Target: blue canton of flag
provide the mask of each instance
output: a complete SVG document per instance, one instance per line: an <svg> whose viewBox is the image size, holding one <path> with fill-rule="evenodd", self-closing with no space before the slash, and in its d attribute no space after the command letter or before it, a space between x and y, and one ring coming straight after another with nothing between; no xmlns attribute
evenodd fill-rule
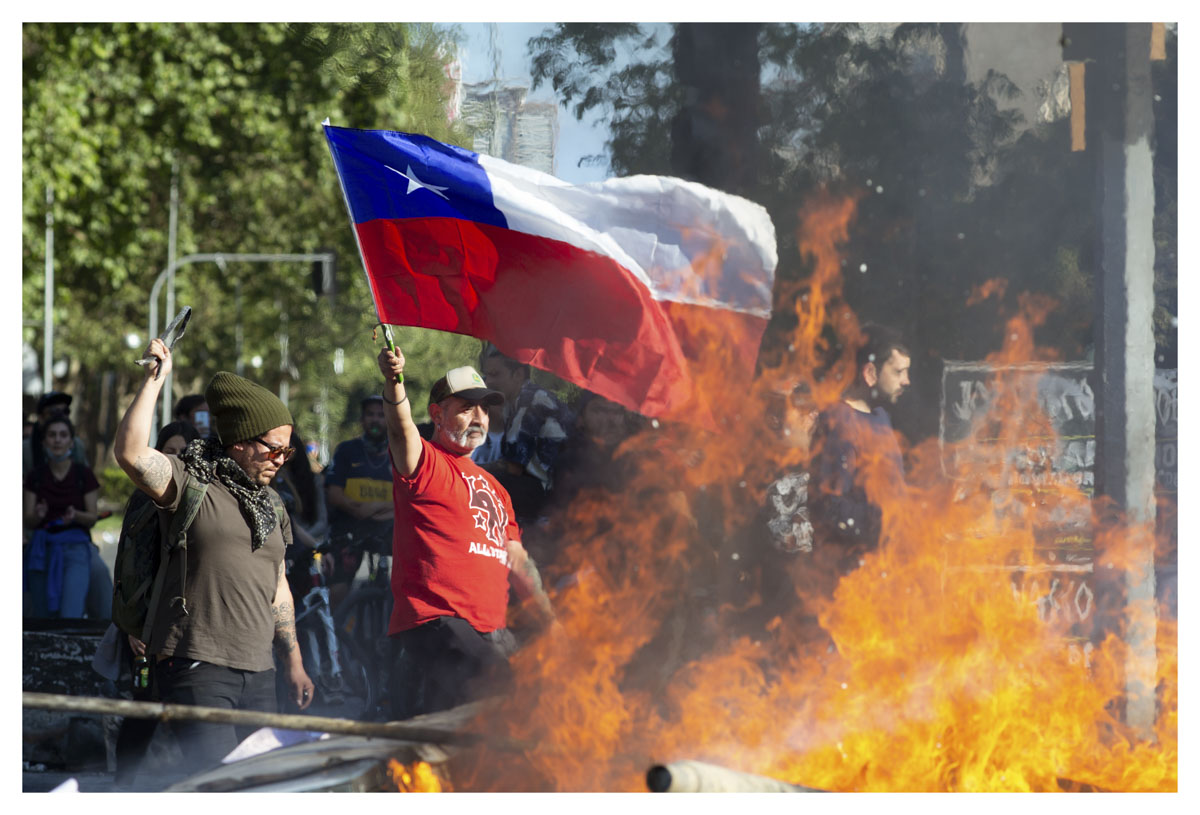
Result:
<svg viewBox="0 0 1200 815"><path fill-rule="evenodd" d="M494 204L490 180L478 161L478 154L419 135L387 131L364 131L330 128L326 130L341 174L353 221L360 224L371 220L414 217L439 217L458 218L507 228L507 221ZM382 184L377 181L389 176L399 183Z"/></svg>

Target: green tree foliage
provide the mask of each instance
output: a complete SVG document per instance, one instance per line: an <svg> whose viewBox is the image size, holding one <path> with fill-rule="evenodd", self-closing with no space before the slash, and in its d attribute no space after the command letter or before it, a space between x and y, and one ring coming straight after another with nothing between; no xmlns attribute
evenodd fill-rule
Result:
<svg viewBox="0 0 1200 815"><path fill-rule="evenodd" d="M194 307L193 320L177 351L176 396L200 390L217 369L234 370L240 330L243 361L260 356L263 367L246 373L273 389L286 377L290 382L290 401L302 432L312 437L319 421L311 408L323 390L342 397L378 378L369 338L374 314L349 220L320 124L326 117L338 125L414 130L461 145L466 135L450 124L445 109L452 88L446 75L451 33L428 25L146 24L114 24L26 24L23 28L23 310L26 320L39 319L43 305L45 189L54 190L56 356L70 359L70 374L54 386L74 392L85 435L99 443L92 456L103 458L121 409L140 375L124 337L134 331L145 341L148 298L152 283L166 266L172 169L177 167L179 195L178 257L193 253L303 253L332 247L339 255L337 306L310 290L309 264L212 264L183 267L177 275L177 303ZM447 336L425 348L431 368L462 363L471 343ZM342 410L329 409L339 436L352 433L356 415L341 429ZM337 347L346 348L345 374L333 374L333 356ZM280 345L286 327L290 365L282 370ZM40 350L41 332L27 327L24 338Z"/></svg>
<svg viewBox="0 0 1200 815"><path fill-rule="evenodd" d="M528 42L531 59L531 78L535 89L548 80L564 106L580 119L593 110L605 113L609 134L606 145L610 166L616 176L660 172L670 165L670 124L680 107L681 97L666 39L656 27L626 23L596 24L565 23L554 26Z"/></svg>
<svg viewBox="0 0 1200 815"><path fill-rule="evenodd" d="M758 41L762 25L755 23L720 24L708 23L682 23L676 25L672 43L673 62L683 100L671 124L671 166L675 174L739 194L755 191L759 164L760 66ZM713 60L714 53L722 53L722 60Z"/></svg>

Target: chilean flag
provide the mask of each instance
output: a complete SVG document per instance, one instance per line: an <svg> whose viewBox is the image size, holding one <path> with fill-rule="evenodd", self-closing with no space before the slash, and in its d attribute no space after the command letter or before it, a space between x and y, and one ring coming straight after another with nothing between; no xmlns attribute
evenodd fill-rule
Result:
<svg viewBox="0 0 1200 815"><path fill-rule="evenodd" d="M749 381L770 310L776 255L774 227L764 208L749 201L674 177L636 176L574 186L552 176L415 134L334 127L324 124L381 322L431 328L487 339L508 356L546 370L644 415L682 418L704 405L706 390Z"/></svg>

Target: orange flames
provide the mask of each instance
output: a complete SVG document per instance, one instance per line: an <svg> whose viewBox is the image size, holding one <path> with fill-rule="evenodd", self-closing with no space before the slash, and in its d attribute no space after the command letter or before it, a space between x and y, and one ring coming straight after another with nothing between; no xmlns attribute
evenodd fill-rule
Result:
<svg viewBox="0 0 1200 815"><path fill-rule="evenodd" d="M620 491L584 491L558 527L561 554L546 576L565 636L535 638L512 658L517 684L487 708L471 729L497 736L497 747L466 750L453 759L456 785L473 790L644 791L646 770L654 763L691 758L821 789L875 791L1175 790L1178 776L1176 627L1174 621L1132 593L1154 545L1152 529L1095 521L1081 533L1091 547L1061 542L1049 552L1036 533L1046 507L1088 511L1089 498L1070 483L1025 490L1009 455L945 457L934 438L911 450L906 490L883 484L879 461L864 465L865 484L882 505L882 544L840 579L830 573L821 539L783 565L759 555L766 543L749 533L774 473L806 464L803 451L783 445L762 421L758 387L750 393L732 393L718 414L733 419L717 434L666 422L623 443L617 457L631 466ZM845 240L854 202L826 198L802 212L799 242L814 271L795 300L798 323L788 354L759 381L804 380L821 408L833 403L849 381L858 321L841 299L839 244ZM1001 452L1051 432L1025 389L1000 385L985 421ZM1027 296L1008 324L1005 346L988 361L997 364L1047 359L1033 344L1033 330L1053 304ZM1151 699L1149 720L1135 722L1125 709L1139 670ZM797 601L777 606L766 593L781 576ZM815 374L832 351L841 356L821 377ZM499 739L528 749L500 753ZM976 293L985 298L1002 287L993 282ZM418 779L421 764L400 778Z"/></svg>
<svg viewBox="0 0 1200 815"><path fill-rule="evenodd" d="M394 784L400 792L437 792L450 791L449 785L444 786L436 773L428 763L421 761L416 762L410 766L393 759L389 759L388 771Z"/></svg>

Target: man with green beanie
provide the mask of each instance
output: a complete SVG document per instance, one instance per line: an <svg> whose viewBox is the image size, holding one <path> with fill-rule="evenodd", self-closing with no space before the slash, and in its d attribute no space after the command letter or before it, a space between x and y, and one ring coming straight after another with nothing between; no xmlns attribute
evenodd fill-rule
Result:
<svg viewBox="0 0 1200 815"><path fill-rule="evenodd" d="M190 482L196 480L208 486L187 534L186 564L171 557L146 650L154 658L158 692L162 702L276 712L273 642L278 653L291 700L303 710L311 703L314 691L297 647L293 601L284 572L284 552L292 537L286 512L279 518L269 483L293 451L288 447L293 421L283 402L261 386L226 371L216 374L205 391L215 437L193 440L179 457L163 455L148 444L155 402L173 364L170 350L157 338L146 349L146 377L118 428L114 445L115 458L139 489L151 496L167 522ZM172 726L193 772L218 763L252 730L223 724L176 722Z"/></svg>

